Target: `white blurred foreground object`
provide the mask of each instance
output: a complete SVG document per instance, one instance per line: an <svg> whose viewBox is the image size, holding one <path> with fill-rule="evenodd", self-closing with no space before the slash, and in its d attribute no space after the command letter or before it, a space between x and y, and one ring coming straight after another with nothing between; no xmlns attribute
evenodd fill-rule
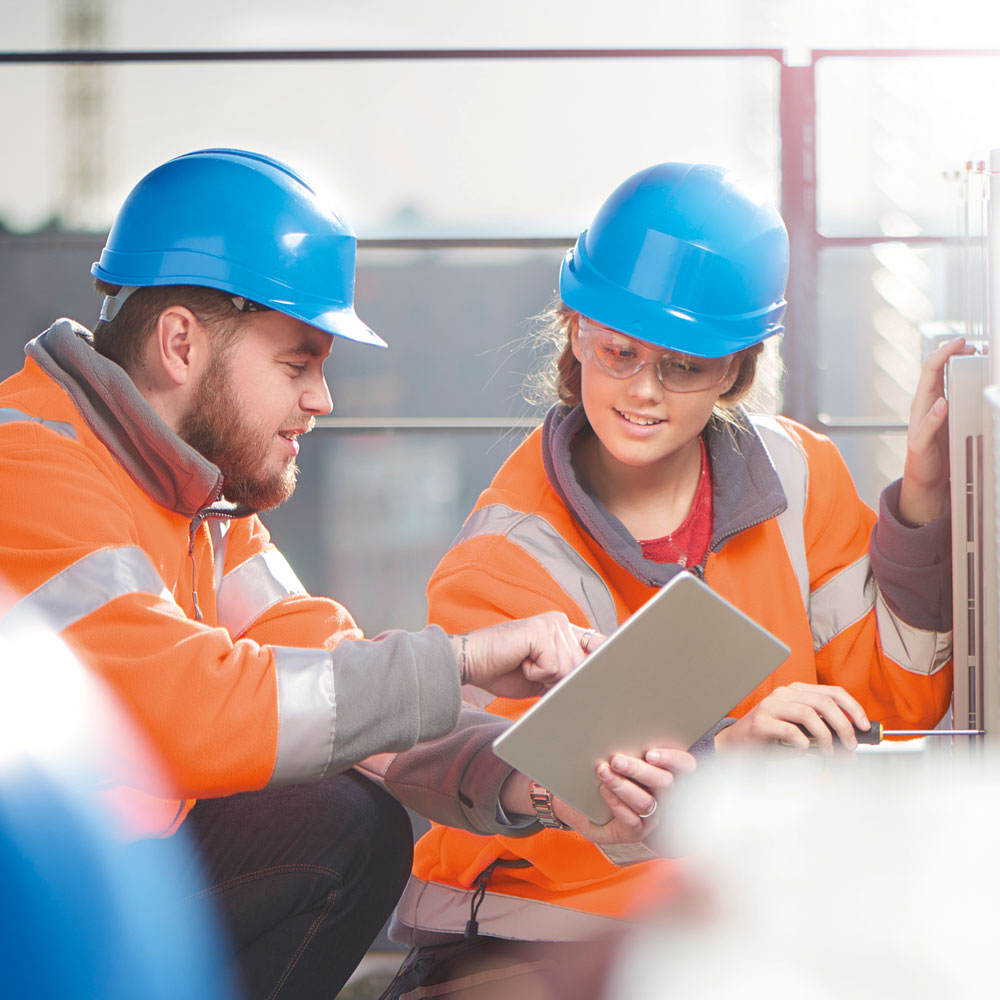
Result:
<svg viewBox="0 0 1000 1000"><path fill-rule="evenodd" d="M916 1000L997 994L995 901L1000 897L1000 866L996 861L996 832L1000 826L1000 758L964 764L936 755L874 759L801 757L782 759L773 753L710 764L674 790L657 833L661 847L673 854L689 852L689 890L684 901L653 917L628 939L615 965L604 1000L663 1000L689 996L703 1000L795 996L818 1000L856 1000L859 995Z"/></svg>
<svg viewBox="0 0 1000 1000"><path fill-rule="evenodd" d="M155 861L131 840L131 822L116 810L112 791L128 774L141 773L147 783L156 770L135 729L100 682L77 663L55 636L41 627L4 630L0 614L0 877L4 898L0 914L0 963L3 969L2 995L13 1000L177 1000L226 1000L234 995L221 968L223 952L213 917L206 908L180 903L192 874L183 837L170 838L172 848L156 852Z"/></svg>

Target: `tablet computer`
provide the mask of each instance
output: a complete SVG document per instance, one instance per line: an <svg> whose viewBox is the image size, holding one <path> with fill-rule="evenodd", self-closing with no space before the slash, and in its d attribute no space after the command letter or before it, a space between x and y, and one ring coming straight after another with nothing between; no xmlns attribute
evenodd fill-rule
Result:
<svg viewBox="0 0 1000 1000"><path fill-rule="evenodd" d="M605 823L612 815L599 793L595 765L617 751L637 756L654 747L688 748L788 658L789 648L689 572L681 572L670 581L534 705L492 744L495 754L598 823Z"/></svg>

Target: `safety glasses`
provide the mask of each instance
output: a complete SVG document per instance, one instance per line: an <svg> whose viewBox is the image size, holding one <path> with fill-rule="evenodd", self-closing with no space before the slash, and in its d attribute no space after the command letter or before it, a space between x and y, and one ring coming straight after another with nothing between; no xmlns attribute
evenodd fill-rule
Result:
<svg viewBox="0 0 1000 1000"><path fill-rule="evenodd" d="M577 320L578 342L583 358L606 374L617 379L631 378L648 364L652 365L659 381L669 391L681 393L708 389L723 383L730 371L735 356L731 354L718 358L704 358L678 352L652 350L639 341L578 314Z"/></svg>

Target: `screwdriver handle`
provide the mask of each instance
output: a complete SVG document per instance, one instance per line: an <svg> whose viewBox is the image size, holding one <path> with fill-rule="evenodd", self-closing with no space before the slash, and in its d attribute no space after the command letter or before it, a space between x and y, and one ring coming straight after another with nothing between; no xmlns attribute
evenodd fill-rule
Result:
<svg viewBox="0 0 1000 1000"><path fill-rule="evenodd" d="M859 730L855 725L854 729L855 735L860 745L877 745L881 743L883 738L883 727L881 723L872 720L869 730L865 731Z"/></svg>
<svg viewBox="0 0 1000 1000"><path fill-rule="evenodd" d="M865 732L854 725L854 732L859 745L879 745L883 738L883 728L881 722L871 721L871 728ZM795 724L803 733L810 738L810 746L817 746L817 741L803 724ZM836 732L831 730L834 743L838 744L841 742Z"/></svg>

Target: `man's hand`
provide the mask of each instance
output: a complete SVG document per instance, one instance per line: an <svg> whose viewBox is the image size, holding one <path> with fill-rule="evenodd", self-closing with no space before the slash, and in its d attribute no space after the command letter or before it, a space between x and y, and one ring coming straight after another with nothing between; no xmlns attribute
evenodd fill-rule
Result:
<svg viewBox="0 0 1000 1000"><path fill-rule="evenodd" d="M611 810L612 818L603 824L597 824L559 798L553 798L553 814L594 844L621 844L641 842L649 836L658 823L657 804L674 785L675 776L692 772L696 766L696 760L689 752L676 749L654 749L646 752L642 759L618 753L597 765L596 772L600 794ZM529 793L530 779L515 771L507 780L501 792L501 804L507 813L532 814Z"/></svg>
<svg viewBox="0 0 1000 1000"><path fill-rule="evenodd" d="M715 738L716 748L720 751L743 747L757 746L781 741L794 748L805 750L810 748L810 738L798 726L802 726L814 737L821 753L832 754L834 749L832 732L836 733L845 748L852 750L857 748L854 726L863 731L870 729L870 723L861 705L841 687L794 682L790 685L777 688L734 724L718 733Z"/></svg>
<svg viewBox="0 0 1000 1000"><path fill-rule="evenodd" d="M459 664L463 684L470 684L484 689L500 697L520 698L538 695L572 671L604 638L590 629L584 629L571 624L564 613L548 612L530 618L505 622L464 634L449 636Z"/></svg>

